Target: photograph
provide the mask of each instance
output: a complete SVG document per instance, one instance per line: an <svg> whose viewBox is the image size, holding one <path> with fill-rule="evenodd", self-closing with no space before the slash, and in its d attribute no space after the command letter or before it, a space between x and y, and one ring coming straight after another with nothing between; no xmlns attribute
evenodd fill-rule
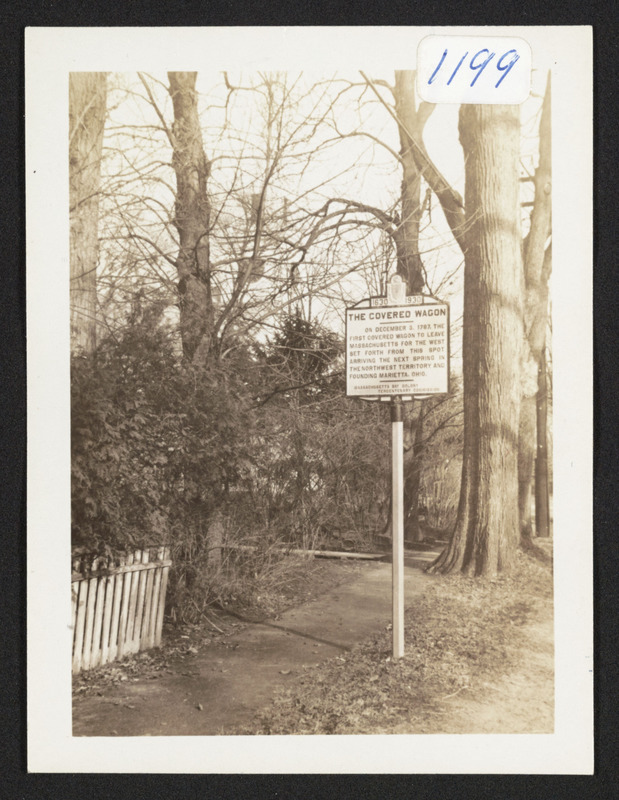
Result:
<svg viewBox="0 0 619 800"><path fill-rule="evenodd" d="M592 772L591 313L591 32L589 28L403 28L260 28L261 43L249 41L253 29L30 29L26 36L27 220L29 371L29 506L28 599L29 765L35 771ZM53 724L36 699L45 696L58 707ZM572 174L575 147L583 158Z"/></svg>

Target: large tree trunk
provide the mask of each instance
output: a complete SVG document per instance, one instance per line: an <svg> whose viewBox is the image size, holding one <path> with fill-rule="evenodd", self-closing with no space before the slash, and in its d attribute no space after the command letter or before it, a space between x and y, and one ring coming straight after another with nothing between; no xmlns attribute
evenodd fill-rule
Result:
<svg viewBox="0 0 619 800"><path fill-rule="evenodd" d="M174 222L179 236L179 250L176 262L180 305L180 329L185 358L196 366L205 366L213 349L214 311L210 277L209 248L210 206L207 187L211 164L205 156L197 104L197 94L195 88L197 72L168 72L169 90L173 102L174 122L171 137L173 148L173 166L176 175L177 191Z"/></svg>
<svg viewBox="0 0 619 800"><path fill-rule="evenodd" d="M412 137L421 139L423 121L419 119L415 105L415 71L395 71L395 106L399 122L400 152L402 163L401 204L401 218L394 235L397 259L397 271L406 281L409 295L421 293L425 283L422 263L419 254L419 232L421 217L421 175L414 158Z"/></svg>
<svg viewBox="0 0 619 800"><path fill-rule="evenodd" d="M91 353L96 344L96 273L98 257L98 227L101 162L106 106L107 73L94 72L90 73L69 73L69 180L70 202L70 289L71 345L73 351Z"/></svg>
<svg viewBox="0 0 619 800"><path fill-rule="evenodd" d="M525 330L521 412L519 432L519 491L520 525L523 544L530 546L532 533L531 504L532 487L535 473L536 486L541 486L547 478L536 475L547 461L536 459L536 442L540 437L537 421L539 417L538 400L542 391L538 378L542 371L542 362L545 345L548 310L548 282L551 271L551 248L546 244L551 231L551 108L550 74L549 73L540 123L540 156L534 179L535 189L535 199L531 219L531 227L524 244L525 306L524 310ZM547 505L547 494L539 500ZM545 417L540 423L545 426Z"/></svg>
<svg viewBox="0 0 619 800"><path fill-rule="evenodd" d="M520 361L523 332L521 292L522 266L518 167L520 130L518 106L462 105L460 113L460 135L465 157L465 192L468 233L465 261L463 368L464 386L464 440L462 485L456 526L450 545L428 570L436 573L460 569L469 574L493 576L497 571L511 567L519 539L517 450L520 396Z"/></svg>

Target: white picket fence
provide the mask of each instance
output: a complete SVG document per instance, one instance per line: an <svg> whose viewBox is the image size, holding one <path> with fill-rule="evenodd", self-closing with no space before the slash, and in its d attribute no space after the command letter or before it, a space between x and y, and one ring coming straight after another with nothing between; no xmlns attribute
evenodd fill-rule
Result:
<svg viewBox="0 0 619 800"><path fill-rule="evenodd" d="M82 557L73 559L72 576L73 672L77 673L121 658L132 653L160 646L169 569L171 564L169 548L158 547L139 550L118 558L113 562L104 558Z"/></svg>

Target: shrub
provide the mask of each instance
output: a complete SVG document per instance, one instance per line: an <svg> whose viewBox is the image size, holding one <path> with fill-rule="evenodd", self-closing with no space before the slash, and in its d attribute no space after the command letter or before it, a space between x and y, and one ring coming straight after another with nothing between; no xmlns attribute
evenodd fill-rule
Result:
<svg viewBox="0 0 619 800"><path fill-rule="evenodd" d="M194 622L210 603L245 605L266 586L280 584L286 573L284 552L292 548L339 547L342 540L362 549L372 547L372 534L383 525L389 491L388 411L379 404L365 404L345 398L341 365L341 345L331 333L298 319L283 325L274 342L261 348L237 346L224 361L199 372L183 363L174 337L154 312L129 321L122 334L104 339L93 356L72 359L72 544L97 554L164 544L171 548L173 562L168 591L169 609L177 619Z"/></svg>
<svg viewBox="0 0 619 800"><path fill-rule="evenodd" d="M96 551L108 548L123 548L170 541L188 528L197 536L215 510L224 504L242 469L247 416L242 399L243 385L231 375L215 368L199 373L181 364L168 331L149 320L128 327L120 339L107 338L92 357L75 357L72 366L72 521L73 543Z"/></svg>

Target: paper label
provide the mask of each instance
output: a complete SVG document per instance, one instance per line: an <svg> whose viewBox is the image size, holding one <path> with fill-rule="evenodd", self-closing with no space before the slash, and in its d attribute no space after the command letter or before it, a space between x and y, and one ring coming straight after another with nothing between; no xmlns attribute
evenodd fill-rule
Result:
<svg viewBox="0 0 619 800"><path fill-rule="evenodd" d="M531 47L524 39L515 37L489 36L465 36L433 35L425 38L419 44L417 56L417 91L422 100L433 103L519 104L525 101L529 95L531 82Z"/></svg>

